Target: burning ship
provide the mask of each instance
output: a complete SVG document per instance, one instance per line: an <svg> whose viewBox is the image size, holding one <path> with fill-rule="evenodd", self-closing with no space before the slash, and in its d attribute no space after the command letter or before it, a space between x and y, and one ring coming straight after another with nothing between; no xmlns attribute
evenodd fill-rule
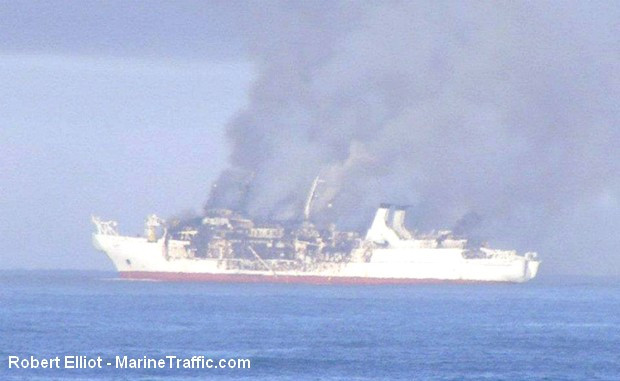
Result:
<svg viewBox="0 0 620 381"><path fill-rule="evenodd" d="M431 234L418 234L404 227L406 207L383 204L379 207L364 237L357 232L338 231L333 224L321 230L309 221L310 205L316 185L316 180L305 207L303 221L295 223L258 223L230 209L208 209L204 217L189 222L171 221L167 223L153 214L146 219L144 236L135 237L119 235L116 222L92 218L96 231L93 235L94 246L108 255L122 278L175 281L268 282L328 284L369 284L447 282L524 282L536 277L540 262L536 253L530 252L520 255L514 251L493 249L480 245L472 246L466 238L456 236L449 231L441 231Z"/></svg>

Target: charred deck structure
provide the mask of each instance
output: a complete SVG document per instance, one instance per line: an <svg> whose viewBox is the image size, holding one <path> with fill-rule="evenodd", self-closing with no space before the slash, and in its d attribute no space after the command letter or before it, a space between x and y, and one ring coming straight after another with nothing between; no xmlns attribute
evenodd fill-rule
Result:
<svg viewBox="0 0 620 381"><path fill-rule="evenodd" d="M92 217L98 231L93 236L94 246L107 254L123 277L145 279L205 281L326 283L370 283L465 282L523 282L535 277L540 263L535 253L520 255L513 251L497 250L479 246L470 247L467 239L453 235L449 230L430 234L418 234L405 228L405 207L382 204L378 209L367 233L363 237L359 232L337 230L333 224L319 229L308 220L306 212L302 221L258 223L240 213L226 209L208 209L203 217L188 221L171 220L167 223L154 215L147 217L144 237L119 236L115 222Z"/></svg>

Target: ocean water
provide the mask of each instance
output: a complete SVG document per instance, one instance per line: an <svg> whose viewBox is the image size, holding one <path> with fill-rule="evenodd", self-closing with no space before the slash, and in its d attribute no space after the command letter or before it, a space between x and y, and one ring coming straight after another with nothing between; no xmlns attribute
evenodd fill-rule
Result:
<svg viewBox="0 0 620 381"><path fill-rule="evenodd" d="M0 380L78 379L175 380L195 379L274 380L594 380L620 380L620 281L611 279L556 278L515 285L318 286L255 284L192 284L117 280L114 273L86 272L0 272ZM117 369L110 366L92 370L58 369L8 369L8 356L45 358L72 354L114 360L116 356L161 358L170 355L185 357L201 355L215 359L246 358L251 360L251 369Z"/></svg>

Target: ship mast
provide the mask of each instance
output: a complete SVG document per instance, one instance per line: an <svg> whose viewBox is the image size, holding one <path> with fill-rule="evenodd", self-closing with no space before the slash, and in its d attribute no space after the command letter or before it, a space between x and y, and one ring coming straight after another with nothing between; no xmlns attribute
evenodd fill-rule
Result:
<svg viewBox="0 0 620 381"><path fill-rule="evenodd" d="M312 203L315 197L316 189L319 183L323 182L323 179L322 181L318 175L314 180L311 186L310 191L307 198L304 209L304 219L305 221L309 220L309 219Z"/></svg>

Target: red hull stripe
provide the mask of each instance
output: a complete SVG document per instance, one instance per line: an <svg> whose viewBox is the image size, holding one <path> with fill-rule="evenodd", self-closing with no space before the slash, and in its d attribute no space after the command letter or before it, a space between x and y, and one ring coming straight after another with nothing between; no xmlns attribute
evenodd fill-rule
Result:
<svg viewBox="0 0 620 381"><path fill-rule="evenodd" d="M122 279L147 280L155 280L177 282L200 282L245 283L280 283L303 284L367 284L371 285L386 284L426 284L449 283L459 283L463 284L472 283L504 283L502 282L497 282L466 280L419 279L397 278L378 278L356 277L333 277L306 275L295 276L285 275L274 276L270 275L232 274L192 273L156 272L131 271L127 272L119 272Z"/></svg>

